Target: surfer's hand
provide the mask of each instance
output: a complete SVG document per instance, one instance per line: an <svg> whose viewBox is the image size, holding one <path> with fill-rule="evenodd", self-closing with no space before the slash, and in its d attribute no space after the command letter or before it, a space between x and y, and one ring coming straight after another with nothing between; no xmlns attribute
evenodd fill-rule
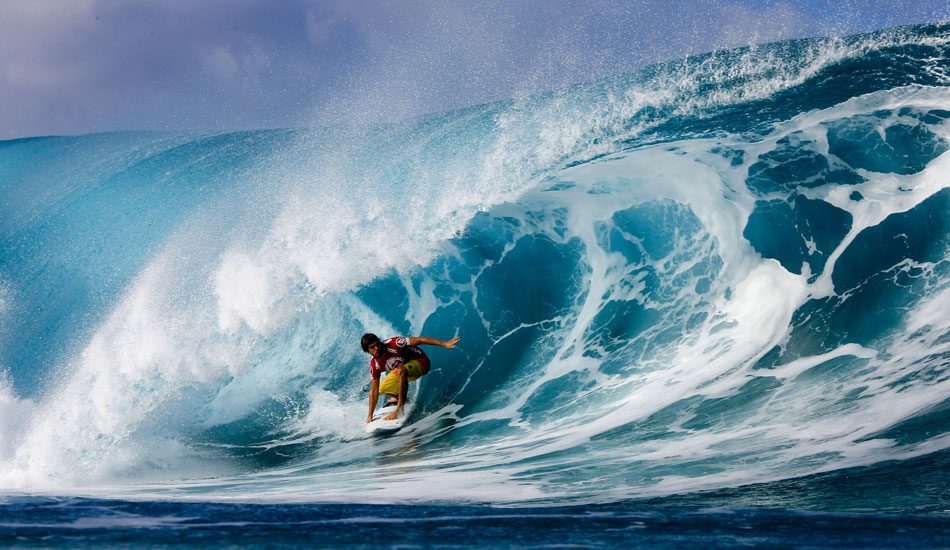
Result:
<svg viewBox="0 0 950 550"><path fill-rule="evenodd" d="M452 339L446 342L443 342L443 347L447 348L448 349L454 349L455 345L460 341L460 337L457 336Z"/></svg>

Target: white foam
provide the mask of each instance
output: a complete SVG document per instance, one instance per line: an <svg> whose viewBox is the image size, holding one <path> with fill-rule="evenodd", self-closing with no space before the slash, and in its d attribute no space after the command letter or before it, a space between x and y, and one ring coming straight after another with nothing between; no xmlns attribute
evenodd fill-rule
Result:
<svg viewBox="0 0 950 550"><path fill-rule="evenodd" d="M270 335L274 329L270 308L274 302L274 289L266 268L260 265L246 254L230 251L223 255L214 279L215 289L219 304L218 313L218 322L220 330L227 333L234 333L241 327L237 324L244 321L251 330L264 335Z"/></svg>
<svg viewBox="0 0 950 550"><path fill-rule="evenodd" d="M17 398L8 378L4 372L0 370L0 466L6 466L29 427L29 421L34 413L35 406L33 402L27 399L23 400ZM3 486L3 478L0 476L0 486Z"/></svg>
<svg viewBox="0 0 950 550"><path fill-rule="evenodd" d="M362 438L366 435L364 425L367 417L368 407L367 403L345 401L335 394L319 388L313 387L307 393L309 408L305 415L290 422L285 428L293 432L295 441L309 440L322 437L340 438L346 440Z"/></svg>

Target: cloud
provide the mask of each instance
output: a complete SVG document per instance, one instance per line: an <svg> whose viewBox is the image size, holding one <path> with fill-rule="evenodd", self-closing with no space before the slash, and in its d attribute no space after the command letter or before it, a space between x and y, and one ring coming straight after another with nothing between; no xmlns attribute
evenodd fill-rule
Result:
<svg viewBox="0 0 950 550"><path fill-rule="evenodd" d="M16 0L3 4L0 13L0 94L7 104L0 115L0 131L7 137L37 133L91 131L119 129L126 125L151 128L229 126L231 107L253 111L269 93L268 77L276 77L276 84L286 87L284 80L298 75L308 56L296 46L305 34L305 25L298 21L301 3L288 2L289 11L274 10L263 2L210 0L202 3L150 1L128 2L98 0L29 2ZM277 73L272 70L275 61L285 62Z"/></svg>

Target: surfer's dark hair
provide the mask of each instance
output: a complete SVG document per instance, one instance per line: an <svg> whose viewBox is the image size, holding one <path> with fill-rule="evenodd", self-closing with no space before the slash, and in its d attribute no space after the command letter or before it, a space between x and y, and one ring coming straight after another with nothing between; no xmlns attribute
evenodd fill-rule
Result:
<svg viewBox="0 0 950 550"><path fill-rule="evenodd" d="M364 352L368 352L368 348L371 344L381 341L376 335L371 333L367 333L362 336L361 341L361 347Z"/></svg>

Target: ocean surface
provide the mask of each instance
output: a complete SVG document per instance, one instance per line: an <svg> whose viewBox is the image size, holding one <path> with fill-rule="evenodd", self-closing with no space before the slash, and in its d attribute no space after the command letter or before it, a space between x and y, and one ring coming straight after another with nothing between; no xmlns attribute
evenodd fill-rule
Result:
<svg viewBox="0 0 950 550"><path fill-rule="evenodd" d="M294 546L618 547L950 547L950 41L950 25L904 27L848 38L799 40L699 55L552 92L369 127L198 133L118 133L0 141L0 545L29 547ZM456 350L428 347L434 368L417 383L412 424L388 437L366 437L368 359L357 343L363 332L462 339Z"/></svg>

